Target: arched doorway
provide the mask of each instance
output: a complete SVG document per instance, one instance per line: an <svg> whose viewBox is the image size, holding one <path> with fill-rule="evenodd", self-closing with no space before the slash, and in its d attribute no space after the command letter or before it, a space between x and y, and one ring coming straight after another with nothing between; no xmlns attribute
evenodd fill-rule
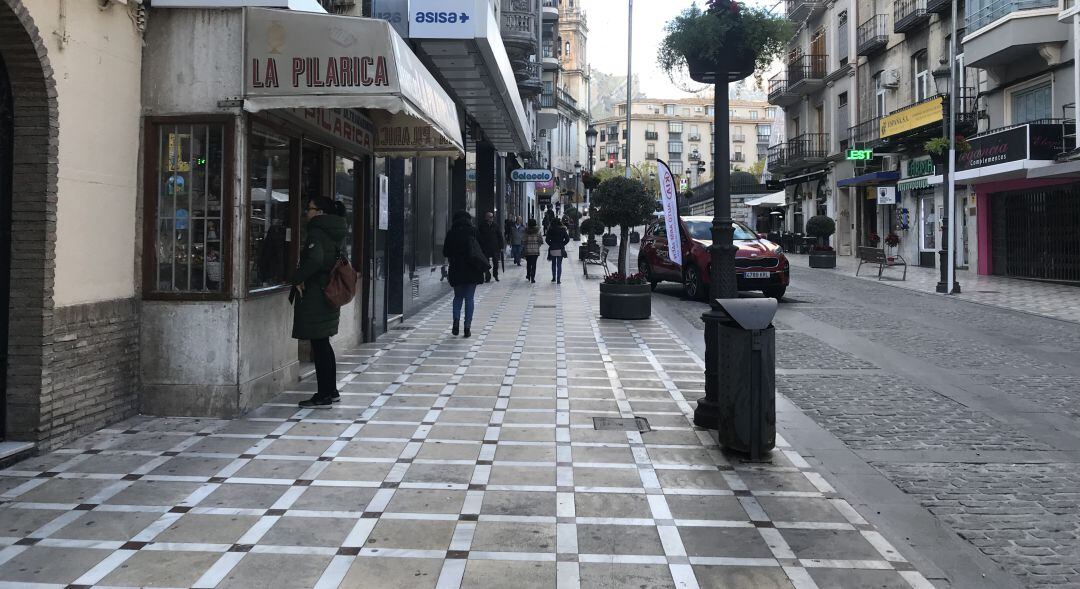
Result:
<svg viewBox="0 0 1080 589"><path fill-rule="evenodd" d="M2 55L0 55L0 341L6 345L0 345L0 374L8 374L8 327L10 292L11 201L13 186L14 104L9 76ZM6 379L0 379L0 439L2 439L5 431L7 396L7 384Z"/></svg>
<svg viewBox="0 0 1080 589"><path fill-rule="evenodd" d="M5 305L0 311L7 332L0 344L6 364L2 403L4 439L42 442L53 435L49 417L53 408L49 373L52 356L53 332L57 179L58 117L55 83L44 40L22 0L0 0L0 58L4 92L0 92L0 153L0 196L3 207L2 230L7 251L0 253L0 295Z"/></svg>

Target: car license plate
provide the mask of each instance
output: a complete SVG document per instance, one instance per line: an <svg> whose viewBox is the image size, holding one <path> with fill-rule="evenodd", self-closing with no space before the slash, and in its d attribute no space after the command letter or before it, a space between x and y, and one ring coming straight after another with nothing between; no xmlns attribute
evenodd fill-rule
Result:
<svg viewBox="0 0 1080 589"><path fill-rule="evenodd" d="M749 279L766 279L770 278L770 272L745 272L742 277Z"/></svg>

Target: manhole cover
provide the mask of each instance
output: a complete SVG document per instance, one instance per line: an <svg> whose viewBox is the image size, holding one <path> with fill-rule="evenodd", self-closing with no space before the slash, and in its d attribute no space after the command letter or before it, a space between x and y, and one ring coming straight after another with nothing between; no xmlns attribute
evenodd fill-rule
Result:
<svg viewBox="0 0 1080 589"><path fill-rule="evenodd" d="M639 417L629 418L593 417L594 425L594 430L623 431L637 431L643 433L650 432L651 428L646 418Z"/></svg>

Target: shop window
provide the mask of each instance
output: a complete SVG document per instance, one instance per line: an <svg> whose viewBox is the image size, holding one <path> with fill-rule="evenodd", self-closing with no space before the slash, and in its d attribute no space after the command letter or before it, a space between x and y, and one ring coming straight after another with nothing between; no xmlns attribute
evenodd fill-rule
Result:
<svg viewBox="0 0 1080 589"><path fill-rule="evenodd" d="M294 149L293 141L261 125L253 124L249 140L249 159L248 274L248 287L251 291L286 285L291 269L291 250L290 246L298 204L292 192L292 157Z"/></svg>
<svg viewBox="0 0 1080 589"><path fill-rule="evenodd" d="M231 174L231 126L225 123L155 122L148 123L148 136L152 138L147 144L151 151L147 156L146 249L144 256L144 289L147 297L212 298L227 296L229 269L229 212L231 205L227 179Z"/></svg>

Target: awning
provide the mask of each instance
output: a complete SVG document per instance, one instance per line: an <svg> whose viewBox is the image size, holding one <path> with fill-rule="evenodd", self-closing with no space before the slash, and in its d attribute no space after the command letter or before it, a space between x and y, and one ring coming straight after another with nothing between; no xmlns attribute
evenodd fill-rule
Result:
<svg viewBox="0 0 1080 589"><path fill-rule="evenodd" d="M326 11L317 0L153 0L153 8L192 8L217 9L251 7L278 8L300 11L320 13L326 14Z"/></svg>
<svg viewBox="0 0 1080 589"><path fill-rule="evenodd" d="M245 86L244 109L251 112L273 109L319 108L324 109L370 108L375 124L375 154L396 156L458 156L464 153L460 124L455 104L404 41L386 21L381 20L248 8L245 12Z"/></svg>
<svg viewBox="0 0 1080 589"><path fill-rule="evenodd" d="M899 191L924 189L941 184L943 181L941 175L931 175L901 180L896 183L896 189Z"/></svg>
<svg viewBox="0 0 1080 589"><path fill-rule="evenodd" d="M779 191L774 193L744 201L744 204L748 206L784 206L786 199L786 195L785 191Z"/></svg>
<svg viewBox="0 0 1080 589"><path fill-rule="evenodd" d="M893 171L880 171L861 175L852 178L842 179L837 182L838 187L875 186L882 184L891 184L896 182L899 178L899 172Z"/></svg>
<svg viewBox="0 0 1080 589"><path fill-rule="evenodd" d="M430 60L469 115L477 121L485 136L499 151L509 153L530 152L532 148L530 125L526 116L513 72L490 0L429 0L426 4L439 9L440 13L465 15L470 18L439 22L424 15L434 14L414 7L410 14L409 37Z"/></svg>

